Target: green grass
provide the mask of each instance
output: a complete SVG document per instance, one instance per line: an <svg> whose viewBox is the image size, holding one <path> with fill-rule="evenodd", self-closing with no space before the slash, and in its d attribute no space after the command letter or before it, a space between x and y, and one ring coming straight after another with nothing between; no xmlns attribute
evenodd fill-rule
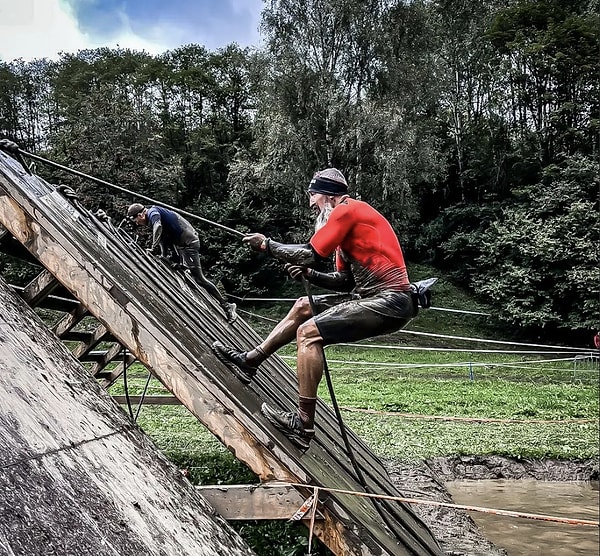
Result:
<svg viewBox="0 0 600 556"><path fill-rule="evenodd" d="M497 455L520 459L578 459L597 458L599 454L598 363L550 361L553 355L386 349L371 346L457 348L468 350L502 349L506 346L398 333L362 342L365 346L330 346L326 352L338 403L342 407L379 412L412 414L407 416L341 410L344 423L358 434L381 458L408 461L418 461L437 456L470 455ZM193 484L235 484L256 482L257 478L224 447L182 406L143 406L137 422L172 462L188 473ZM289 524L240 522L232 524L258 554L305 554L307 545L306 530ZM408 329L436 334L505 340L504 331L493 326L492 318L421 310L419 317L410 323ZM291 306L290 302L277 305L239 306L251 313L242 315L264 337ZM435 302L441 307L488 311L484 306L474 304L467 294L448 284L437 283ZM128 373L130 394L140 394L145 386L147 371L135 364ZM279 351L290 365L295 367L295 346L291 345ZM152 379L146 394L167 394L158 381ZM482 421L448 420L425 418L416 415L478 419ZM327 404L331 403L324 379L318 393ZM110 388L113 394L123 394L123 385L121 381ZM427 269L422 270L415 280L431 276ZM325 554L326 550L320 545L316 553Z"/></svg>
<svg viewBox="0 0 600 556"><path fill-rule="evenodd" d="M509 369L507 376L469 379L464 377L440 376L435 377L421 376L412 369L398 373L395 369L372 367L337 367L332 364L331 371L337 402L342 407L411 414L416 417L343 411L344 421L362 437L382 457L406 460L461 454L499 455L512 457L569 459L594 457L598 456L598 419L599 409L597 380L582 381L573 377L571 370L544 377L533 372L534 379L527 375L527 369L516 371ZM219 445L183 407L143 407L139 421L142 427L171 458L180 451L194 456L215 449ZM142 372L129 375L130 394L140 394L146 380ZM166 394L158 382L152 380L147 394ZM323 380L318 393L327 403L331 403L326 384ZM115 394L123 392L122 384L115 384L111 390ZM483 422L465 422L451 417L479 419ZM421 418L416 415L450 418L446 420ZM356 357L371 355L354 350ZM500 419L506 422L484 422L489 419ZM575 422L575 420L594 420L590 422ZM555 423L537 421L563 421Z"/></svg>
<svg viewBox="0 0 600 556"><path fill-rule="evenodd" d="M417 336L400 332L389 336L364 341L357 345L328 347L326 353L338 403L342 407L440 417L475 418L483 422L471 422L343 411L344 422L353 429L382 457L404 460L418 460L437 456L466 455L497 455L520 458L543 458L574 459L599 457L599 411L598 364L587 361L556 361L564 355L543 354L487 353L475 350L509 350L511 346L443 338ZM183 407L146 407L141 410L139 424L171 458L196 469L199 478L213 469L206 454L214 454L217 459L232 457ZM406 328L436 334L504 340L502 329L493 325L493 318L421 309L420 315ZM243 317L264 336L287 311L292 303L241 305L248 313ZM485 306L473 302L469 294L441 280L435 285L434 304L441 307L490 312ZM130 374L130 393L140 393L145 381L145 371ZM372 347L379 346L460 349L465 351L404 350ZM291 366L295 366L295 346L291 345L279 351ZM414 267L411 278L415 280L434 275L427 267ZM331 403L324 379L318 392L327 404ZM158 381L151 381L148 394L164 393ZM123 393L121 384L112 387L112 393ZM505 422L485 422L486 419L501 419ZM532 348L511 347L525 352ZM298 286L298 295L304 294Z"/></svg>

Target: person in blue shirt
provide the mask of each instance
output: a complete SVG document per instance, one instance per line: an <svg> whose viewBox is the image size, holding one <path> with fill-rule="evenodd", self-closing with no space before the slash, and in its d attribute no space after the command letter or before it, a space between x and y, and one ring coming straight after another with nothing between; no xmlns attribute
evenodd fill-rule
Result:
<svg viewBox="0 0 600 556"><path fill-rule="evenodd" d="M171 210L157 206L146 207L138 202L129 206L127 213L129 219L139 226L151 226L152 232L152 242L149 250L152 254L167 257L171 249L178 255L180 264L189 269L195 281L219 302L225 313L228 322L232 322L237 318L236 305L225 300L215 285L204 276L200 260L200 243L197 231L187 220L177 213Z"/></svg>

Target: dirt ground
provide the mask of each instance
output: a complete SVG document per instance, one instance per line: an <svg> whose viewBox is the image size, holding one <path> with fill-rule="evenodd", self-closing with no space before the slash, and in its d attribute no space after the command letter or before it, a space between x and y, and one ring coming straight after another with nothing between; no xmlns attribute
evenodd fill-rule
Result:
<svg viewBox="0 0 600 556"><path fill-rule="evenodd" d="M542 460L544 461L516 460L494 456L458 456L449 458L434 458L416 465L403 462L387 461L386 465L392 480L405 497L416 499L420 498L449 503L454 503L444 484L447 481L465 479L534 479L544 481L565 481L598 480L599 476L598 460L570 461ZM487 540L481 533L473 520L466 512L449 508L420 504L412 504L413 510L428 526L440 543L442 549L447 556L506 556L507 552Z"/></svg>

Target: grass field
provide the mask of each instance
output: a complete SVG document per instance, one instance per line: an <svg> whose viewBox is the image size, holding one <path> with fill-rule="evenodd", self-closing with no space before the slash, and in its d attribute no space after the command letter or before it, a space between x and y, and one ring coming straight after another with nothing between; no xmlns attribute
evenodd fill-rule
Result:
<svg viewBox="0 0 600 556"><path fill-rule="evenodd" d="M428 310L421 312L406 330L438 335L508 341L501 344L434 336L422 336L403 332L350 346L330 346L326 351L337 400L342 409L343 422L365 440L377 454L386 459L417 461L437 456L470 455L500 455L514 458L575 460L599 457L599 413L598 362L582 357L575 362L572 354L540 353L543 349L511 345L507 334L494 324L494 317ZM137 422L172 462L188 471L193 484L235 484L256 482L256 477L238 461L182 406L142 406ZM307 534L305 529L288 523L270 522L239 522L232 525L259 555L287 555L306 554ZM265 335L291 306L287 303L240 305L241 314L261 335ZM486 308L473 303L469 296L448 284L436 284L436 306L487 312ZM139 365L134 365L128 373L129 393L142 394L148 373ZM279 352L291 366L295 367L295 346L288 346ZM167 394L157 380L151 380L147 395ZM318 393L327 403L331 401L324 380ZM121 380L110 389L113 394L123 394L123 384ZM320 542L314 554L329 554ZM414 279L427 278L426 270ZM503 353L508 350L536 353Z"/></svg>
<svg viewBox="0 0 600 556"><path fill-rule="evenodd" d="M574 361L573 354L552 353L552 349L510 344L510 340L502 337L493 317L421 309L420 315L406 328L410 332L425 332L435 336L423 336L402 332L353 345L329 346L326 352L337 398L345 423L357 432L382 457L405 460L454 455L498 455L521 458L546 458L569 459L597 457L599 453L599 414L598 361L583 356ZM183 407L154 406L141 409L138 422L163 450L177 460L194 460L199 453L223 453L223 449ZM251 306L241 305L243 317L263 336L291 305L286 302ZM485 306L474 304L469 296L451 285L441 282L436 285L434 306L490 313ZM130 393L140 393L145 381L145 371L140 367L129 374ZM295 366L295 347L291 344L279 352L290 365ZM147 394L166 393L158 382L152 380ZM330 398L323 380L318 394L329 404ZM122 393L122 382L111 389L114 394ZM471 338L507 343L489 343Z"/></svg>

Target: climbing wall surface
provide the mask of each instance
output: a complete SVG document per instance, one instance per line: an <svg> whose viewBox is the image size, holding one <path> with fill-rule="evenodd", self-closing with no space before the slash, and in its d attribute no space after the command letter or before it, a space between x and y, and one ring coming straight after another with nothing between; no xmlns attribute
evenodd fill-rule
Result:
<svg viewBox="0 0 600 556"><path fill-rule="evenodd" d="M306 497L311 493L310 485L360 492L365 490L357 480L343 444L335 414L320 400L317 411L316 437L306 452L300 451L265 421L259 410L263 401L288 411L296 405L297 390L295 373L280 357L274 356L262 365L255 381L246 387L213 355L210 346L216 340L245 349L256 345L261 339L241 318L228 325L218 304L183 275L174 272L147 254L124 233L105 221L101 221L78 203L35 175L29 175L18 162L0 152L0 222L29 253L47 269L34 287L23 293L30 303L46 299L58 285L72 296L75 306L56 328L68 335L69 326L84 314L93 315L101 324L92 336L83 341L81 353L86 354L102 339L113 341L115 346L108 359L116 357L123 345L140 361L240 460L247 464L263 481L277 480L308 485L297 489ZM346 555L389 554L431 555L442 553L429 531L408 506L394 501L377 501L348 494L329 493L318 505L324 519L315 523L315 533L334 553ZM348 432L356 458L371 491L392 496L402 496L392 484L382 463L352 431Z"/></svg>
<svg viewBox="0 0 600 556"><path fill-rule="evenodd" d="M58 554L65 556L89 554L94 556L135 555L249 555L254 553L214 510L128 419L106 392L72 356L62 342L46 328L37 315L0 279L0 526L0 555L31 556Z"/></svg>

